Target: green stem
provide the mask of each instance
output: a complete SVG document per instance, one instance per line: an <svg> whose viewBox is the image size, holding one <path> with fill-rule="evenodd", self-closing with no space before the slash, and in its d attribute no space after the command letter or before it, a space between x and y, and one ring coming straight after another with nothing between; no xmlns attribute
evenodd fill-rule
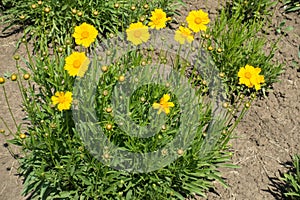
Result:
<svg viewBox="0 0 300 200"><path fill-rule="evenodd" d="M32 59L31 56L28 46L27 40L25 43L26 52L29 60L30 65L34 68L34 64Z"/></svg>
<svg viewBox="0 0 300 200"><path fill-rule="evenodd" d="M3 87L3 88L5 99L6 102L10 113L16 127L17 129L18 127L18 126L16 122L15 118L12 112L8 99L5 87Z"/></svg>
<svg viewBox="0 0 300 200"><path fill-rule="evenodd" d="M3 118L0 116L1 121L2 121L7 129L10 133L10 134L14 134L13 133Z"/></svg>
<svg viewBox="0 0 300 200"><path fill-rule="evenodd" d="M26 105L26 99L24 93L25 91L24 86L21 80L19 79L17 80L18 86L18 87L22 96L23 100L23 101ZM20 68L19 63L18 65L18 61L16 61L16 67L18 72L18 76L21 77Z"/></svg>

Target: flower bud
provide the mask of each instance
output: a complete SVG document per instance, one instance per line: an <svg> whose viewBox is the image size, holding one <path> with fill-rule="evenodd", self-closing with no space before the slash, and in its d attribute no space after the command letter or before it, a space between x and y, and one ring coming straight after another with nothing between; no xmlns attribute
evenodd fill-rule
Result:
<svg viewBox="0 0 300 200"><path fill-rule="evenodd" d="M14 55L14 59L17 60L21 59L20 58L20 56L18 55Z"/></svg>
<svg viewBox="0 0 300 200"><path fill-rule="evenodd" d="M95 10L94 12L93 10L93 15L96 16L98 16L99 12Z"/></svg>
<svg viewBox="0 0 300 200"><path fill-rule="evenodd" d="M133 11L137 9L136 8L135 6L131 6L131 10Z"/></svg>
<svg viewBox="0 0 300 200"><path fill-rule="evenodd" d="M106 127L107 130L111 130L112 128L112 124L107 124Z"/></svg>
<svg viewBox="0 0 300 200"><path fill-rule="evenodd" d="M148 9L149 7L148 3L147 5L146 3L143 7L144 9Z"/></svg>
<svg viewBox="0 0 300 200"><path fill-rule="evenodd" d="M113 112L112 111L112 108L108 107L107 109L106 107L106 112L109 113Z"/></svg>
<svg viewBox="0 0 300 200"><path fill-rule="evenodd" d="M12 74L11 76L11 80L14 81L18 80L17 79L17 75L16 74Z"/></svg>
<svg viewBox="0 0 300 200"><path fill-rule="evenodd" d="M118 80L120 81L118 82L123 82L125 80L125 76L121 75L122 76L119 76Z"/></svg>
<svg viewBox="0 0 300 200"><path fill-rule="evenodd" d="M102 66L101 68L102 72L107 72L108 71L108 67L106 66Z"/></svg>
<svg viewBox="0 0 300 200"><path fill-rule="evenodd" d="M28 80L30 78L30 74L27 73L23 75L23 79L26 80Z"/></svg>
<svg viewBox="0 0 300 200"><path fill-rule="evenodd" d="M213 49L212 45L211 47L210 45L207 49L210 51L214 50Z"/></svg>
<svg viewBox="0 0 300 200"><path fill-rule="evenodd" d="M183 155L184 152L183 149L179 149L177 152L178 155Z"/></svg>
<svg viewBox="0 0 300 200"><path fill-rule="evenodd" d="M45 13L49 13L50 12L50 8L48 7L47 6L44 10Z"/></svg>
<svg viewBox="0 0 300 200"><path fill-rule="evenodd" d="M114 5L114 9L115 7L116 9L120 7L121 6L117 3L115 3Z"/></svg>
<svg viewBox="0 0 300 200"><path fill-rule="evenodd" d="M27 136L23 133L22 133L18 136L22 139L25 139L26 137Z"/></svg>

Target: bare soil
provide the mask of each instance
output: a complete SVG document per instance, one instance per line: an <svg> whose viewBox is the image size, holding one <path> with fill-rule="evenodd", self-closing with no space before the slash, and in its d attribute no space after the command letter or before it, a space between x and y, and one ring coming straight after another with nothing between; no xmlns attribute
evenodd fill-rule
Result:
<svg viewBox="0 0 300 200"><path fill-rule="evenodd" d="M273 89L266 98L257 99L245 117L236 130L236 138L231 140L232 147L234 155L231 163L239 165L239 169L221 169L223 176L228 184L229 188L224 188L216 183L217 189L208 193L208 197L199 199L218 200L249 200L247 199L263 200L284 199L282 195L281 189L278 185L280 174L288 170L285 164L291 161L291 156L296 153L300 154L300 88L300 80L298 50L300 43L300 17L296 13L284 14L284 10L280 5L275 8L275 14L272 19L272 23L268 28L270 42L275 42L280 36L279 49L275 58L284 65L284 72L280 77L280 82L274 84ZM21 200L22 181L16 174L17 162L11 155L6 145L5 140L9 138L0 135L0 200ZM13 58L16 42L20 34L13 34L12 36L6 37L0 36L0 76L7 72L16 72L15 65ZM186 0L188 7L182 10L182 17L178 19L184 22L184 17L190 10L199 9L204 9L209 12L212 20L217 16L217 7L220 6L217 1L212 1ZM22 121L21 97L16 82L7 81L6 88L9 98L9 102L16 117L18 122ZM14 124L9 115L9 112L1 87L0 92L0 116L6 119L9 127L16 131ZM285 20L287 26L293 26L294 30L290 31L283 35L274 34L280 23ZM4 129L8 132L0 119L0 129ZM18 148L10 145L11 149L18 152ZM25 53L22 47L18 53L22 55ZM298 65L293 64L294 61L298 62Z"/></svg>

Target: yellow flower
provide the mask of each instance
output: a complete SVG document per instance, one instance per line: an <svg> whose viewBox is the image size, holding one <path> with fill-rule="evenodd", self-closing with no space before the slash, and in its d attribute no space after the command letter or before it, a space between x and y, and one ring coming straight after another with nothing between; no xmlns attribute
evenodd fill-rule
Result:
<svg viewBox="0 0 300 200"><path fill-rule="evenodd" d="M263 84L265 82L264 77L263 75L259 75L260 71L261 73L261 68L257 67L258 68L254 68L253 66L247 64L246 66L241 68L238 73L239 80L239 84L243 84L250 88L256 87L254 88L257 90L261 89L261 84Z"/></svg>
<svg viewBox="0 0 300 200"><path fill-rule="evenodd" d="M152 13L152 17L151 15L150 20L151 20L148 25L152 28L156 28L158 30L166 27L166 22L172 19L169 16L167 19L166 14L162 9L156 9L150 13Z"/></svg>
<svg viewBox="0 0 300 200"><path fill-rule="evenodd" d="M75 38L75 41L77 45L81 45L87 48L88 47L94 42L98 34L98 32L94 26L86 23L84 23L79 26L77 26L75 27L75 31L72 36Z"/></svg>
<svg viewBox="0 0 300 200"><path fill-rule="evenodd" d="M66 110L70 109L72 100L72 93L68 91L65 93L61 91L60 92L56 92L54 96L51 97L52 103L53 105L57 105L58 103L58 109L59 111Z"/></svg>
<svg viewBox="0 0 300 200"><path fill-rule="evenodd" d="M164 94L162 98L161 98L159 103L153 103L153 108L155 109L159 109L158 112L159 115L162 111L166 113L167 114L171 113L170 112L170 107L174 107L175 106L173 102L169 102L170 98L170 95L168 94Z"/></svg>
<svg viewBox="0 0 300 200"><path fill-rule="evenodd" d="M176 30L174 39L181 44L183 44L187 41L189 43L191 43L194 39L193 34L192 36L192 31L188 28L186 28L182 26L180 26L178 30Z"/></svg>
<svg viewBox="0 0 300 200"><path fill-rule="evenodd" d="M89 59L86 56L84 52L80 53L81 52L73 52L72 54L65 59L65 64L64 69L68 71L69 75L75 77L73 76L78 76L83 77L85 72L87 71L89 63L90 63Z"/></svg>
<svg viewBox="0 0 300 200"><path fill-rule="evenodd" d="M150 35L148 31L148 27L144 25L140 22L136 22L138 23L132 23L126 31L127 35L127 40L131 41L134 45L137 45L148 41L150 37Z"/></svg>
<svg viewBox="0 0 300 200"><path fill-rule="evenodd" d="M190 12L188 16L187 15L186 20L188 23L188 27L192 30L197 33L197 32L202 31L200 30L206 31L207 27L206 26L210 21L209 16L208 18L208 13L204 12L200 9L201 10L195 11L195 10Z"/></svg>

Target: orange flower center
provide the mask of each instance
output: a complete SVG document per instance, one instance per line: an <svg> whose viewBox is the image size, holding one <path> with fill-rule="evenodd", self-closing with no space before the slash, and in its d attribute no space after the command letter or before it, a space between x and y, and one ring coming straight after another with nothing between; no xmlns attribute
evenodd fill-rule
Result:
<svg viewBox="0 0 300 200"><path fill-rule="evenodd" d="M187 31L183 30L182 32L182 36L185 37L189 37L190 35L191 34Z"/></svg>
<svg viewBox="0 0 300 200"><path fill-rule="evenodd" d="M155 19L157 20L153 20L153 24L158 25L160 23L160 19Z"/></svg>
<svg viewBox="0 0 300 200"><path fill-rule="evenodd" d="M201 24L202 23L202 19L198 17L196 17L194 21L196 24Z"/></svg>
<svg viewBox="0 0 300 200"><path fill-rule="evenodd" d="M59 104L66 102L65 101L65 99L64 92L60 92L60 93L58 97Z"/></svg>
<svg viewBox="0 0 300 200"><path fill-rule="evenodd" d="M157 14L156 17L157 21L158 20L163 18L163 15L161 14Z"/></svg>
<svg viewBox="0 0 300 200"><path fill-rule="evenodd" d="M73 63L73 67L75 68L79 68L81 66L81 62L79 60L75 60Z"/></svg>
<svg viewBox="0 0 300 200"><path fill-rule="evenodd" d="M137 38L141 37L142 33L140 30L136 30L135 32L134 30L134 36Z"/></svg>
<svg viewBox="0 0 300 200"><path fill-rule="evenodd" d="M245 78L250 79L252 75L251 74L250 72L245 72Z"/></svg>
<svg viewBox="0 0 300 200"><path fill-rule="evenodd" d="M83 39L88 38L89 34L89 32L87 31L83 31L81 34L81 36Z"/></svg>

